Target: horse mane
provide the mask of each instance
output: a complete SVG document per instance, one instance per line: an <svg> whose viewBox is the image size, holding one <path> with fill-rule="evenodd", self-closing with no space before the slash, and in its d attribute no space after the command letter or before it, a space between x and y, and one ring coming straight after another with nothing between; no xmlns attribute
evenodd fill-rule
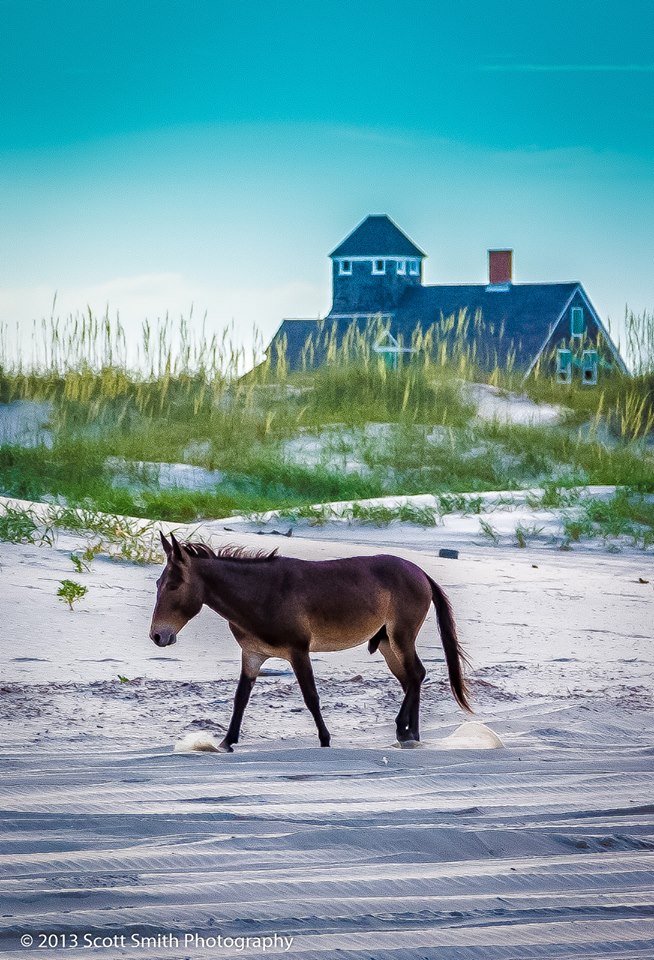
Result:
<svg viewBox="0 0 654 960"><path fill-rule="evenodd" d="M272 560L277 556L277 547L271 551L261 550L253 550L246 547L234 544L228 544L223 546L216 551L206 544L199 542L186 542L180 545L189 557L195 558L236 560L242 562L264 562Z"/></svg>

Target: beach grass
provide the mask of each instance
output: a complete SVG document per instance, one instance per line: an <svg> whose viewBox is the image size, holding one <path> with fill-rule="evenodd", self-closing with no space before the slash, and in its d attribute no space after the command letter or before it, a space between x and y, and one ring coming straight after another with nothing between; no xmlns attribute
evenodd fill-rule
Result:
<svg viewBox="0 0 654 960"><path fill-rule="evenodd" d="M464 313L442 320L439 329L416 334L414 358L390 370L361 331L327 344L331 362L315 371L290 372L282 355L264 356L262 336L254 334L249 352L237 345L232 329L210 337L187 321L146 324L131 343L120 322L87 314L62 322L53 318L35 326L23 347L12 346L6 330L0 335L0 401L37 400L51 405L46 441L27 447L0 442L0 491L5 495L104 512L180 522L276 509L292 511L319 503L393 495L429 493L451 498L463 493L550 485L550 493L585 484L610 484L654 492L651 438L654 428L654 367L647 351L652 328L652 315L628 316L627 327L638 376L610 375L596 388L560 385L542 375L520 382L509 350L490 374L481 371L482 319ZM560 425L546 426L480 420L465 384L484 381L507 391L517 385L536 401L561 404L567 411ZM148 479L148 464L183 463L221 472L222 480L209 489L164 488ZM313 441L318 452L308 458L292 446ZM480 336L469 341L459 335L472 325ZM360 520L383 522L371 513Z"/></svg>
<svg viewBox="0 0 654 960"><path fill-rule="evenodd" d="M51 524L43 524L37 516L33 509L28 509L7 503L0 514L0 541L15 543L25 543L51 546L54 542L54 531Z"/></svg>

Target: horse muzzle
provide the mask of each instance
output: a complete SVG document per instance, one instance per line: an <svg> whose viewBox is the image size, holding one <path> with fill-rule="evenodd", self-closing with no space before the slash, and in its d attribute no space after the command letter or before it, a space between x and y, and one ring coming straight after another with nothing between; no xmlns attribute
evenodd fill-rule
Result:
<svg viewBox="0 0 654 960"><path fill-rule="evenodd" d="M167 628L160 628L157 630L151 630L150 637L156 645L163 648L176 643L177 637L174 630Z"/></svg>

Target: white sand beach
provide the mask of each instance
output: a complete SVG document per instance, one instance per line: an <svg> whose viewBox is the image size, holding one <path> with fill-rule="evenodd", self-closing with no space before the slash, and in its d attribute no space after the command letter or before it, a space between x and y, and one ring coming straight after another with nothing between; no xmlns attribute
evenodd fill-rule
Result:
<svg viewBox="0 0 654 960"><path fill-rule="evenodd" d="M173 752L184 736L205 730L219 738L228 720L238 669L238 650L223 621L206 609L184 629L175 647L161 651L147 638L159 567L95 560L90 571L77 577L89 590L72 613L55 595L60 580L71 576L72 537L61 535L55 548L1 544L0 591L4 621L1 686L2 822L0 949L2 956L43 957L50 935L53 955L158 958L256 956L380 958L642 958L654 956L654 722L652 712L654 578L650 556L473 546L456 561L435 558L435 543L411 550L412 526L399 525L391 549L419 562L449 593L470 660L475 717L464 716L450 694L433 615L424 626L418 647L429 673L423 696L423 749L402 752L392 745L400 691L379 654L369 657L365 646L341 655L316 655L313 661L333 747L322 751L287 663L270 660L246 712L241 742L233 755ZM334 540L224 532L220 538L308 559L377 552L388 533L340 526ZM446 741L467 719L485 724L502 740L497 749L475 749L475 740Z"/></svg>

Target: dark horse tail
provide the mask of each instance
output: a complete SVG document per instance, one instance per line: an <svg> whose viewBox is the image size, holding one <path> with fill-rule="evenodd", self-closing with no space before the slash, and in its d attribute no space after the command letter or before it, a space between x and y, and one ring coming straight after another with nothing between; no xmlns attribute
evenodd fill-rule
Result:
<svg viewBox="0 0 654 960"><path fill-rule="evenodd" d="M442 589L432 578L426 575L432 590L432 596L437 616L441 638L447 665L451 689L456 700L462 708L472 713L473 711L469 701L469 691L464 675L464 667L470 665L468 660L458 640L455 622L450 602Z"/></svg>

